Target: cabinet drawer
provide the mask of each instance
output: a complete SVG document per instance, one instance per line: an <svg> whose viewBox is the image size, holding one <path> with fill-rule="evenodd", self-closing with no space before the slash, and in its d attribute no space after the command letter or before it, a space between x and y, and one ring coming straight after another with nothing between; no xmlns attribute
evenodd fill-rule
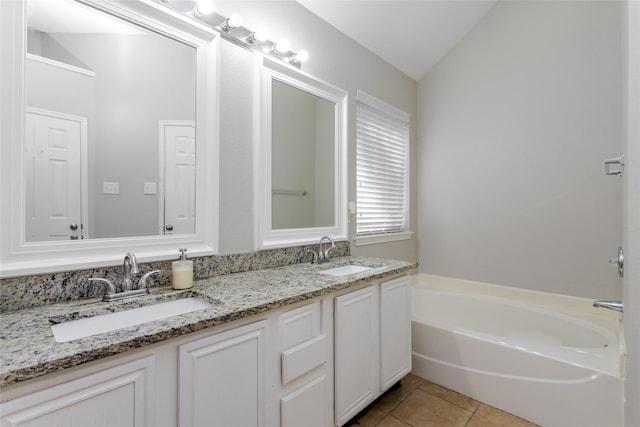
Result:
<svg viewBox="0 0 640 427"><path fill-rule="evenodd" d="M329 414L327 410L328 382L325 375L323 374L281 399L281 427L297 427L301 426L312 427L325 427L331 424Z"/></svg>
<svg viewBox="0 0 640 427"><path fill-rule="evenodd" d="M284 385L326 362L326 334L321 335L289 349L282 353L282 383Z"/></svg>
<svg viewBox="0 0 640 427"><path fill-rule="evenodd" d="M319 301L286 312L281 315L279 321L279 329L281 346L280 349L287 349L291 347L296 346L321 334L321 306Z"/></svg>

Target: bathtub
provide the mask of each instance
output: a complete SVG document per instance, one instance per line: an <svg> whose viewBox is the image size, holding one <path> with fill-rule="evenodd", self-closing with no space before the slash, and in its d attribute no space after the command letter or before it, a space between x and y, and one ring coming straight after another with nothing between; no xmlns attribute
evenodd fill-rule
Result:
<svg viewBox="0 0 640 427"><path fill-rule="evenodd" d="M412 276L412 326L413 374L546 427L617 427L623 425L623 388L624 343L620 313L591 307L592 300L518 289L423 274Z"/></svg>

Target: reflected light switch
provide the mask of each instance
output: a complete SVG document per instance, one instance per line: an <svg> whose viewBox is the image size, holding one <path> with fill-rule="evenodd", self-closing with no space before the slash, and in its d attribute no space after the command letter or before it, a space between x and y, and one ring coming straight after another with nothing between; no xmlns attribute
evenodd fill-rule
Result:
<svg viewBox="0 0 640 427"><path fill-rule="evenodd" d="M154 182L145 182L144 185L144 190L143 190L145 195L155 195L156 193L156 183Z"/></svg>
<svg viewBox="0 0 640 427"><path fill-rule="evenodd" d="M117 182L103 182L103 194L119 194L119 183Z"/></svg>

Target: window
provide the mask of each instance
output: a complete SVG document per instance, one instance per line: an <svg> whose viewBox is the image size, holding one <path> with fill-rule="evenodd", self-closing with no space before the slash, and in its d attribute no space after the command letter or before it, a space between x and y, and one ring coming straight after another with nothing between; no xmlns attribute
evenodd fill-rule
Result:
<svg viewBox="0 0 640 427"><path fill-rule="evenodd" d="M357 224L356 228L357 242L366 243L368 236L387 236L381 241L411 238L408 232L408 160L409 138L409 115L402 111L358 90L356 99L357 103L356 136Z"/></svg>

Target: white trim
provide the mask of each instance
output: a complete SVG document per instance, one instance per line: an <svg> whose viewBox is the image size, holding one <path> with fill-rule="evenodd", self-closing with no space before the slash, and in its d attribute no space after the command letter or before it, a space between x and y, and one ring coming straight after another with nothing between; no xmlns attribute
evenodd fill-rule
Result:
<svg viewBox="0 0 640 427"><path fill-rule="evenodd" d="M95 77L95 72L75 66L62 62L45 57L29 53L25 54L27 59L31 60L52 66L58 68L73 72L91 77Z"/></svg>
<svg viewBox="0 0 640 427"><path fill-rule="evenodd" d="M407 240L412 239L414 232L410 231L406 231L404 232L372 235L358 236L354 239L356 246L362 246L374 244L385 243L396 241Z"/></svg>
<svg viewBox="0 0 640 427"><path fill-rule="evenodd" d="M292 67L257 53L258 57L256 72L259 90L255 93L260 101L255 102L262 108L255 117L254 129L259 129L258 133L254 134L254 145L256 156L256 220L256 249L262 249L284 247L288 246L315 243L323 236L329 236L338 241L348 239L347 196L347 134L348 92L317 79ZM335 103L335 147L334 168L335 172L334 193L335 201L334 214L335 226L291 229L272 229L271 146L271 87L273 78Z"/></svg>
<svg viewBox="0 0 640 427"><path fill-rule="evenodd" d="M362 103L368 105L373 108L384 111L386 113L396 116L400 120L408 122L410 121L410 115L407 113L364 92L361 90L356 90L356 102Z"/></svg>
<svg viewBox="0 0 640 427"><path fill-rule="evenodd" d="M3 174L0 184L0 277L10 277L118 265L126 251L134 251L139 261L148 262L175 258L177 247L186 247L192 256L210 255L218 251L219 145L219 86L218 55L221 40L213 29L152 0L80 0L82 2L195 48L197 60L196 83L196 148L198 155L196 161L196 231L194 235L132 237L58 242L24 242L24 172L22 149L24 134L24 71L26 59L26 8L24 0L10 1L0 1L0 38L2 59L0 63L0 101L1 137L0 158Z"/></svg>

